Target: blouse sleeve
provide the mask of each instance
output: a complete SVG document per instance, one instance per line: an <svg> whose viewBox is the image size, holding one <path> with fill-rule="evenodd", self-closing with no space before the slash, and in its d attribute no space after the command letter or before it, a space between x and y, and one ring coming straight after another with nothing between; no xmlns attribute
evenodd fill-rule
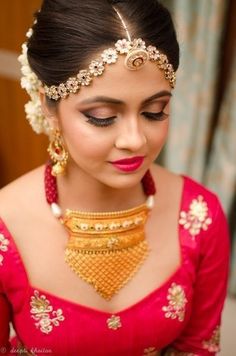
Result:
<svg viewBox="0 0 236 356"><path fill-rule="evenodd" d="M165 354L169 356L185 355L186 356L213 356L220 351L219 343L220 339L220 331L221 315L226 294L229 264L229 241L228 228L225 216L220 204L217 199L214 209L216 213L212 220L211 228L202 237L202 244L200 256L200 261L197 270L197 274L194 287L194 294L192 306L192 313L190 319L182 333L174 342Z"/></svg>

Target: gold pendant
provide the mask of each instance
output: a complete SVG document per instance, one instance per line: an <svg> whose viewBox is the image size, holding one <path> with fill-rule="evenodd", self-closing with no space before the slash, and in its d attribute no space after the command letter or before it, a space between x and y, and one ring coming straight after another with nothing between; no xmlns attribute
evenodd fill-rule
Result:
<svg viewBox="0 0 236 356"><path fill-rule="evenodd" d="M65 253L65 260L73 271L93 287L100 296L107 300L109 300L132 278L146 258L148 254L148 246L145 238L144 227L149 211L145 203L138 207L124 211L107 213L86 213L67 210L63 222L69 232L69 238Z"/></svg>

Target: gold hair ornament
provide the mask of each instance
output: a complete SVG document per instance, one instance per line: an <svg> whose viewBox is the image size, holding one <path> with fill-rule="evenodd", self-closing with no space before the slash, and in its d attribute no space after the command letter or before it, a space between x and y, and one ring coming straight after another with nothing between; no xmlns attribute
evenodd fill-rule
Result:
<svg viewBox="0 0 236 356"><path fill-rule="evenodd" d="M23 75L21 81L21 85L27 92L31 99L25 106L26 116L33 129L37 133L44 133L49 135L50 130L49 125L42 112L39 97L39 88L44 87L47 97L56 101L65 98L71 93L77 93L81 87L90 85L94 77L102 76L106 65L117 63L118 55L126 55L124 64L128 70L137 70L142 68L148 60L156 64L158 68L164 72L165 77L169 82L171 87L174 88L176 81L176 74L166 55L160 52L156 47L151 45L146 46L145 42L140 38L132 40L126 24L117 9L113 7L118 16L127 35L127 39L123 39L119 40L115 43L115 47L109 48L103 51L100 57L92 61L87 69L80 70L76 76L71 77L65 82L58 85L47 86L42 84L35 73L30 68L27 56L27 43L22 44L22 53L18 58L21 64L21 71ZM33 32L30 28L26 35L29 39Z"/></svg>
<svg viewBox="0 0 236 356"><path fill-rule="evenodd" d="M44 85L46 95L51 99L56 100L67 97L71 93L77 93L81 87L90 85L94 77L102 75L105 69L105 65L116 63L119 55L126 55L125 61L124 63L127 69L132 70L137 70L142 68L148 60L150 60L156 63L159 69L164 71L165 78L169 81L172 88L175 86L176 76L172 65L169 64L167 56L163 54L154 46L146 46L145 42L140 38L132 40L127 26L119 11L113 6L113 8L119 18L128 38L119 40L115 43L115 47L107 49L102 52L101 56L91 62L88 69L83 69L74 77L69 78L65 83L62 83L57 86L53 85L49 87Z"/></svg>
<svg viewBox="0 0 236 356"><path fill-rule="evenodd" d="M71 93L77 93L81 87L90 85L94 77L102 75L105 69L105 65L108 65L116 63L119 55L126 55L125 62L126 69L135 70L142 68L147 61L149 60L155 63L159 69L163 70L165 77L169 82L173 89L176 81L176 76L172 65L169 63L166 55L161 53L157 48L151 45L147 47L144 41L140 38L129 41L126 39L118 40L115 44L115 48L110 48L103 51L100 57L91 62L88 70L86 69L80 70L76 77L71 77L64 83L62 83L57 86L53 85L49 87L45 85L45 93L50 99L57 100L66 98Z"/></svg>

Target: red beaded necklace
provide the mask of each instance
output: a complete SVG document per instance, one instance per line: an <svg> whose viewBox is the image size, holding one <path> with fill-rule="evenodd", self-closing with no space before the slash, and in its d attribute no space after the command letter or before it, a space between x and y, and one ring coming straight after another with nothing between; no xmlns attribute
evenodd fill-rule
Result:
<svg viewBox="0 0 236 356"><path fill-rule="evenodd" d="M60 209L58 205L58 194L56 177L52 175L52 165L50 161L46 164L45 169L44 183L46 199L48 203L51 206L53 214L57 217L60 217L61 215ZM151 208L153 207L153 202L154 196L156 192L155 184L152 176L149 169L147 171L141 181L142 183L143 189L148 198L147 203L148 207Z"/></svg>
<svg viewBox="0 0 236 356"><path fill-rule="evenodd" d="M78 276L91 285L101 297L109 300L131 279L148 255L149 249L147 241L145 237L145 224L154 201L155 187L150 171L147 171L142 180L143 189L148 197L146 203L127 210L112 212L88 212L74 211L67 209L63 216L60 208L57 203L58 197L56 179L52 174L52 168L51 163L47 163L45 170L45 189L47 202L50 204L52 212L61 222L67 230L69 234L68 241L65 250L65 260L68 265Z"/></svg>

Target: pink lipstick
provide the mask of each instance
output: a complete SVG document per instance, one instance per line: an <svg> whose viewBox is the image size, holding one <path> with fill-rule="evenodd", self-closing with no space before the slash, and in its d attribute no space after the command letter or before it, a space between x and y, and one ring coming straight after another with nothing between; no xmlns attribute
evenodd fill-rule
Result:
<svg viewBox="0 0 236 356"><path fill-rule="evenodd" d="M110 162L111 163L118 169L125 172L132 172L137 170L142 164L144 160L144 156L138 156L136 157L128 158Z"/></svg>

